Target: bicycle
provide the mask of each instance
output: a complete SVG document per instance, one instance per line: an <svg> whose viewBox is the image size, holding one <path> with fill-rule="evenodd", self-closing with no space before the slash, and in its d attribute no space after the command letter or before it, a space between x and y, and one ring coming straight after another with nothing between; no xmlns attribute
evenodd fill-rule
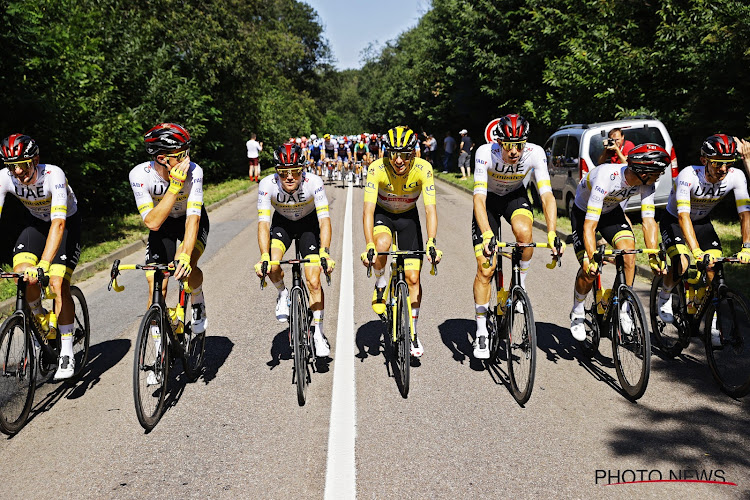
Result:
<svg viewBox="0 0 750 500"><path fill-rule="evenodd" d="M350 165L348 161L344 161L342 165L341 174L341 186L342 188L346 188L346 184L349 180L349 177L352 170Z"/></svg>
<svg viewBox="0 0 750 500"><path fill-rule="evenodd" d="M360 159L360 161L354 161L354 175L353 186L363 187L363 163Z"/></svg>
<svg viewBox="0 0 750 500"><path fill-rule="evenodd" d="M507 258L508 254L500 251L500 248L513 248L510 255L512 270L512 275L509 290L504 290L504 278L502 261L498 262L491 277L490 302L486 321L490 354L487 364L500 364L501 341L505 339L506 355L511 392L518 405L524 405L530 399L535 377L537 334L529 296L520 284L520 265L523 249L536 247L549 248L548 243L534 243L498 242L494 236L490 241L489 247L493 250L489 260L485 263L485 267L491 267L494 263L497 254ZM551 269L561 264L559 257L553 255L553 262L546 266ZM559 253L562 246L558 238L555 247Z"/></svg>
<svg viewBox="0 0 750 500"><path fill-rule="evenodd" d="M121 265L119 260L115 260L111 270L108 290L123 291L125 287L117 284L117 278L122 270L133 270L154 271L154 286L151 305L144 316L138 330L133 368L133 391L136 414L139 422L146 431L152 430L160 419L164 411L170 371L176 358L181 358L184 373L189 381L195 381L200 376L205 354L205 332L198 334L193 333L187 302L190 289L184 281L179 281L179 299L175 308L167 307L163 289L163 280L174 274L176 265L175 261L169 264Z"/></svg>
<svg viewBox="0 0 750 500"><path fill-rule="evenodd" d="M297 249L295 259L276 261L264 262L262 267L261 290L265 289L268 266L292 265L292 287L289 293L289 336L294 358L293 381L297 387L297 397L299 406L305 406L307 386L311 381L311 371L316 372L316 357L313 339L313 313L309 306L309 294L302 276L301 265L312 261L308 259L301 259ZM321 263L329 287L331 280L327 267L326 259L322 258ZM298 239L295 243L295 248L300 248Z"/></svg>
<svg viewBox="0 0 750 500"><path fill-rule="evenodd" d="M600 265L592 290L584 302L586 338L582 343L583 351L587 356L592 357L598 352L599 344L602 334L611 340L614 364L620 384L629 399L634 401L643 396L647 387L650 371L651 344L645 313L641 302L630 286L626 284L624 269L624 255L643 253L648 254L659 253L654 249L621 249L607 250L603 244L594 255L594 261ZM604 264L611 261L613 257L616 268L616 276L611 289L602 289L601 280L601 270Z"/></svg>
<svg viewBox="0 0 750 500"><path fill-rule="evenodd" d="M379 316L388 329L384 337L386 349L390 351L396 361L394 368L398 371L397 384L403 398L407 398L410 386L410 367L411 361L410 348L411 344L416 342L415 334L411 320L412 310L408 286L405 279L405 259L426 256L426 251L399 251L395 242L390 252L376 252L372 249L368 251L367 277L371 277L373 261L376 256L394 256L396 261L391 263L391 277L384 293L386 301L386 313ZM436 253L435 249L431 248L431 258L433 262L430 274L437 277Z"/></svg>
<svg viewBox="0 0 750 500"><path fill-rule="evenodd" d="M27 284L23 273L1 272L0 278L17 280L16 309L0 328L0 358L2 365L0 375L0 429L4 434L15 435L25 424L32 406L37 383L36 369L44 379L57 367L60 350L60 338L56 326L54 294L48 292L49 276L44 275L42 269L37 269L42 291L42 299L54 299L50 312L49 330L43 331L35 319L26 301ZM70 286L75 309L73 341L75 368L73 376L65 381L75 383L81 376L88 359L90 340L90 323L87 305L83 292L76 286Z"/></svg>
<svg viewBox="0 0 750 500"><path fill-rule="evenodd" d="M691 337L698 337L703 341L709 366L713 377L723 392L732 397L739 398L750 393L750 307L745 297L740 293L731 289L725 282L724 263L736 264L742 262L736 257L716 258L712 264L715 274L712 282L708 283L706 272L708 261L700 261L688 268L697 272L693 278L680 279L673 268L676 283L672 290L672 313L675 321L666 324L659 316L657 298L663 286L663 276L658 276L653 280L650 297L651 320L654 342L666 358L673 358L690 345ZM711 330L718 330L720 344L715 346ZM662 248L661 258L666 257ZM701 322L704 327L701 335Z"/></svg>

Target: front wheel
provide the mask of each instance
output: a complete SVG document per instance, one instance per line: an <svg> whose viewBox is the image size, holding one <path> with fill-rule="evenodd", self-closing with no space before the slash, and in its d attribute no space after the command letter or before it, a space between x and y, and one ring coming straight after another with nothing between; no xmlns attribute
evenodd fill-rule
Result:
<svg viewBox="0 0 750 500"><path fill-rule="evenodd" d="M86 301L82 291L76 286L71 286L71 295L73 299L75 310L74 325L73 348L75 363L75 368L73 376L69 381L77 381L81 376L88 360L90 343L90 326L89 313Z"/></svg>
<svg viewBox="0 0 750 500"><path fill-rule="evenodd" d="M521 286L515 286L511 293L511 303L506 313L510 315L509 335L506 341L506 351L511 390L513 396L519 404L523 405L529 400L533 387L535 375L536 355L536 329L531 306L528 296Z"/></svg>
<svg viewBox="0 0 750 500"><path fill-rule="evenodd" d="M410 368L411 358L410 354L411 336L408 286L404 283L399 283L396 291L397 295L396 319L396 354L399 388L403 398L407 398L410 385Z"/></svg>
<svg viewBox="0 0 750 500"><path fill-rule="evenodd" d="M147 311L141 324L137 338L133 370L133 383L135 410L139 422L144 429L148 431L152 430L161 417L164 408L169 374L168 334L166 330L167 326L163 318L162 312L158 307L154 306Z"/></svg>
<svg viewBox="0 0 750 500"><path fill-rule="evenodd" d="M306 394L309 377L307 362L307 354L305 346L305 337L307 334L305 324L305 317L306 313L302 295L302 290L295 287L292 291L290 301L290 334L293 346L294 364L298 404L302 407L306 402Z"/></svg>
<svg viewBox="0 0 750 500"><path fill-rule="evenodd" d="M10 317L3 325L0 336L0 429L4 434L14 435L24 426L32 405L35 388L35 374L34 349L30 336L25 333L23 316L17 315Z"/></svg>
<svg viewBox="0 0 750 500"><path fill-rule="evenodd" d="M704 339L707 358L713 377L727 395L737 398L742 397L750 393L750 309L746 300L742 295L729 290L722 294L722 298L714 298L707 308L705 319L705 335Z"/></svg>
<svg viewBox="0 0 750 500"><path fill-rule="evenodd" d="M650 373L650 358L651 354L650 337L642 304L631 288L625 285L621 285L618 290L618 299L612 306L620 309L613 311L611 324L613 359L617 374L622 388L631 400L636 400L644 394L647 386Z"/></svg>
<svg viewBox="0 0 750 500"><path fill-rule="evenodd" d="M488 334L489 346L489 358L487 361L492 364L496 364L499 362L500 344L501 346L500 333L501 323L498 319L497 309L498 305L497 300L497 288L498 281L497 272L494 272L491 279L491 283L490 298L486 314L486 325Z"/></svg>

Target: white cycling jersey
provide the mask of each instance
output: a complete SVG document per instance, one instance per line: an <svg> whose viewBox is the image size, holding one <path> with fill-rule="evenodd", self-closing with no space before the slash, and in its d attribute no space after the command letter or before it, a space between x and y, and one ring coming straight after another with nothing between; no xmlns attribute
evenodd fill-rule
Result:
<svg viewBox="0 0 750 500"><path fill-rule="evenodd" d="M57 166L49 164L37 164L36 169L36 182L28 185L22 183L7 169L3 169L0 173L0 214L3 207L6 193L12 193L18 198L34 217L46 222L56 219L65 219L77 213L77 201L72 189L68 184L66 177L62 170Z"/></svg>
<svg viewBox="0 0 750 500"><path fill-rule="evenodd" d="M153 161L148 161L135 166L130 172L129 176L131 186L139 212L144 220L152 209L159 204L168 190L170 182L159 175ZM177 195L177 199L168 217L178 218L185 215L200 215L203 204L203 172L201 166L191 162L182 188Z"/></svg>
<svg viewBox="0 0 750 500"><path fill-rule="evenodd" d="M747 182L743 173L735 168L729 168L727 174L723 180L717 183L710 183L705 176L705 166L688 166L681 171L672 187L667 206L667 211L676 218L679 213L690 213L691 220L697 221L706 217L709 213L729 192L734 191L737 213L750 211L750 198L748 194Z"/></svg>
<svg viewBox="0 0 750 500"><path fill-rule="evenodd" d="M586 213L585 219L598 221L602 215L611 212L622 202L637 194L641 194L641 213L643 218L653 218L655 214L654 197L655 185L648 186L642 184L631 186L626 182L625 171L627 164L609 164L600 165L591 170L580 182L576 190L575 205Z"/></svg>
<svg viewBox="0 0 750 500"><path fill-rule="evenodd" d="M330 218L327 198L323 181L319 176L303 172L301 181L297 189L292 193L287 193L283 188L282 182L277 174L270 174L260 181L258 191L258 221L263 222L271 222L271 207L275 209L277 213L290 220L298 220L306 216L316 209L317 219Z"/></svg>
<svg viewBox="0 0 750 500"><path fill-rule="evenodd" d="M505 195L517 189L523 185L523 179L533 167L538 192L541 195L551 191L551 187L546 158L543 148L535 144L527 143L525 148L519 160L514 164L504 162L502 158L502 146L496 142L479 146L475 156L474 194L482 194L486 195L488 191L501 196Z"/></svg>

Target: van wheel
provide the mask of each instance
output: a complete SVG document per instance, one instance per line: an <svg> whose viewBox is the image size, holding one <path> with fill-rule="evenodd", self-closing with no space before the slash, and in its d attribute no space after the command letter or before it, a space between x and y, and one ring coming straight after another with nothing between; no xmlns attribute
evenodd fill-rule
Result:
<svg viewBox="0 0 750 500"><path fill-rule="evenodd" d="M569 219L572 218L572 212L575 205L574 202L574 197L570 196L569 195L566 201L566 209L567 215Z"/></svg>

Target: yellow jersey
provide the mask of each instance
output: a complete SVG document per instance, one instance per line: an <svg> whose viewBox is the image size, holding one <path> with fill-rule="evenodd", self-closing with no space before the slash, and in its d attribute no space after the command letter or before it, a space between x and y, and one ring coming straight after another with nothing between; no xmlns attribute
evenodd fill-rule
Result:
<svg viewBox="0 0 750 500"><path fill-rule="evenodd" d="M368 170L364 196L364 202L375 203L386 211L393 213L403 213L415 207L420 194L424 195L424 206L436 204L434 179L432 165L424 159L416 158L407 175L401 176L395 174L390 166L386 165L388 158L382 158L371 163Z"/></svg>

